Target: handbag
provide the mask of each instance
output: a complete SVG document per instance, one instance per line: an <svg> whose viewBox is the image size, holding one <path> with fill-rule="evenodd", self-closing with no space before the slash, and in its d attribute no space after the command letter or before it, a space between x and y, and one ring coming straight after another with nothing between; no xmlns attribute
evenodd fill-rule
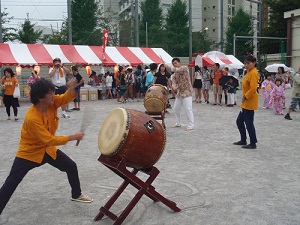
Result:
<svg viewBox="0 0 300 225"><path fill-rule="evenodd" d="M20 90L19 86L15 86L14 92L13 95L14 98L20 98Z"/></svg>
<svg viewBox="0 0 300 225"><path fill-rule="evenodd" d="M291 89L291 85L292 84L289 83L285 84L285 89Z"/></svg>
<svg viewBox="0 0 300 225"><path fill-rule="evenodd" d="M4 94L4 88L0 87L0 96L1 98Z"/></svg>

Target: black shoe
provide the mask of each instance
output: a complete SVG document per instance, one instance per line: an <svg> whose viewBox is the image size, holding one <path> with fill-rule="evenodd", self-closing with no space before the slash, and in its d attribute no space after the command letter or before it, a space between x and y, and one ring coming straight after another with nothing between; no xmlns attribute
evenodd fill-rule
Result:
<svg viewBox="0 0 300 225"><path fill-rule="evenodd" d="M248 144L250 145L246 145L242 146L242 148L247 149L256 149L257 145L256 147L256 144Z"/></svg>
<svg viewBox="0 0 300 225"><path fill-rule="evenodd" d="M287 114L283 117L288 120L292 120L292 119L289 114Z"/></svg>
<svg viewBox="0 0 300 225"><path fill-rule="evenodd" d="M237 141L239 142L235 142L232 144L237 145L247 145L247 142L245 141Z"/></svg>

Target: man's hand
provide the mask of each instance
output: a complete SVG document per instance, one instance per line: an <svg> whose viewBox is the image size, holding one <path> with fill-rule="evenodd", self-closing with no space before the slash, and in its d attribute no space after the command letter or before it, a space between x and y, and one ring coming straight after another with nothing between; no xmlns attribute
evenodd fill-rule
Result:
<svg viewBox="0 0 300 225"><path fill-rule="evenodd" d="M84 135L84 133L80 131L81 132L78 132L72 135L68 136L69 140L70 141L74 140L81 141L83 139Z"/></svg>

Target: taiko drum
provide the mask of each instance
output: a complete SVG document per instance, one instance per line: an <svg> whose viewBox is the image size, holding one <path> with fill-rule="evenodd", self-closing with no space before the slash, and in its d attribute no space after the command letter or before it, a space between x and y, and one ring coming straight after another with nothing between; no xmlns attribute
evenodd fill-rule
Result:
<svg viewBox="0 0 300 225"><path fill-rule="evenodd" d="M105 119L100 129L98 140L98 147L102 155L109 158L110 160L117 161L126 160L126 166L139 169L147 168L153 166L159 159L164 151L166 140L166 133L161 124L147 114L133 109L117 108L110 112L108 116Z"/></svg>
<svg viewBox="0 0 300 225"><path fill-rule="evenodd" d="M147 111L148 112L153 114L154 113L160 114L163 110L165 110L168 99L168 91L166 87L162 85L158 84L153 84L155 85L150 86L146 92L144 99L144 105Z"/></svg>

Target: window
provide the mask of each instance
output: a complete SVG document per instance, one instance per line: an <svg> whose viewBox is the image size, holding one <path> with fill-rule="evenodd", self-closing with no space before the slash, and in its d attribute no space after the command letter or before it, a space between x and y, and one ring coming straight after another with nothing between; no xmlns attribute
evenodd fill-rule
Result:
<svg viewBox="0 0 300 225"><path fill-rule="evenodd" d="M211 7L214 9L217 7L215 6Z"/></svg>
<svg viewBox="0 0 300 225"><path fill-rule="evenodd" d="M204 19L204 22L208 21L206 20L208 19Z"/></svg>
<svg viewBox="0 0 300 225"><path fill-rule="evenodd" d="M206 10L206 7L204 7L204 10Z"/></svg>
<svg viewBox="0 0 300 225"><path fill-rule="evenodd" d="M228 4L231 4L231 0L228 0Z"/></svg>
<svg viewBox="0 0 300 225"><path fill-rule="evenodd" d="M215 30L217 29L213 29L213 32L217 31Z"/></svg>

